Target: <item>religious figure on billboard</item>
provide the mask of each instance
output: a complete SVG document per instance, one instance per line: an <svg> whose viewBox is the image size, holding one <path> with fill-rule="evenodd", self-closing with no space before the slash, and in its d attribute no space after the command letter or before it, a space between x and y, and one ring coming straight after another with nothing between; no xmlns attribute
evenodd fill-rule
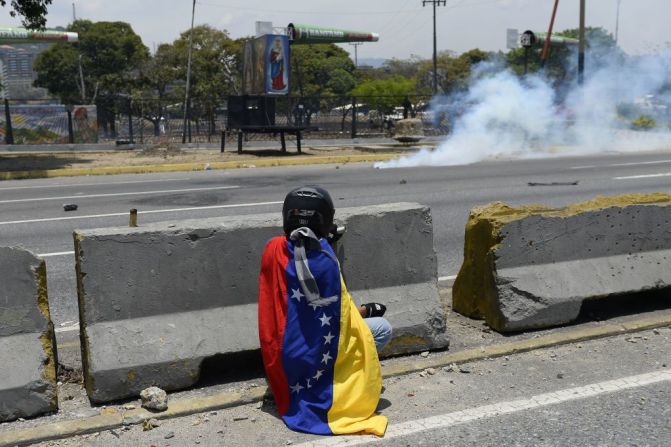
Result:
<svg viewBox="0 0 671 447"><path fill-rule="evenodd" d="M271 85L273 90L283 90L287 87L284 81L285 66L284 51L282 40L280 37L276 37L274 40L269 52Z"/></svg>
<svg viewBox="0 0 671 447"><path fill-rule="evenodd" d="M264 53L265 57L264 66L265 64L265 94L287 94L289 90L289 44L288 37L283 35L266 35L266 48Z"/></svg>

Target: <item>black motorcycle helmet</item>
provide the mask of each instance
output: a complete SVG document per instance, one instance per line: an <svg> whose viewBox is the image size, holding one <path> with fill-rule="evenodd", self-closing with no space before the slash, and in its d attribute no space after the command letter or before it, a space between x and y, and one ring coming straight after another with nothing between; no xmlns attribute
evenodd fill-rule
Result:
<svg viewBox="0 0 671 447"><path fill-rule="evenodd" d="M333 226L334 208L333 202L328 192L323 188L316 186L303 186L294 189L287 194L284 201L282 213L283 217L283 228L287 238L293 230L302 227L308 227L320 238L327 236Z"/></svg>

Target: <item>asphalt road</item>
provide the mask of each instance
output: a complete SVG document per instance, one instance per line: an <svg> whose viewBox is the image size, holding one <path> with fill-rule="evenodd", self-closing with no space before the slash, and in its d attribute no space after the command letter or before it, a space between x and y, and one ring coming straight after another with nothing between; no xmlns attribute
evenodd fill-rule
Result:
<svg viewBox="0 0 671 447"><path fill-rule="evenodd" d="M419 202L431 206L434 222L435 248L437 252L439 277L446 279L456 276L462 260L464 227L471 207L500 200L515 205L532 203L559 206L592 198L597 195L637 192L671 192L671 152L656 152L640 154L606 154L597 156L491 161L464 166L407 168L379 170L367 164L324 165L158 174L62 178L1 182L0 187L0 246L22 246L47 259L49 293L53 320L58 328L68 328L77 321L76 294L72 230L128 225L128 210L138 208L140 225L151 222L260 213L279 213L284 195L293 187L303 184L320 184L331 192L337 208L403 201ZM574 185L528 186L528 182L545 183L578 183ZM76 211L65 212L62 206L73 202L79 206Z"/></svg>
<svg viewBox="0 0 671 447"><path fill-rule="evenodd" d="M671 370L670 359L671 327L647 331L485 360L457 366L440 368L387 379L378 410L389 419L389 424L384 438L369 436L323 437L292 432L279 419L272 401L183 417L161 421L159 427L148 432L138 425L58 441L39 443L43 447L72 445L93 447L115 445L152 446L282 446L343 447L359 445L414 446L641 446L666 447L671 439Z"/></svg>

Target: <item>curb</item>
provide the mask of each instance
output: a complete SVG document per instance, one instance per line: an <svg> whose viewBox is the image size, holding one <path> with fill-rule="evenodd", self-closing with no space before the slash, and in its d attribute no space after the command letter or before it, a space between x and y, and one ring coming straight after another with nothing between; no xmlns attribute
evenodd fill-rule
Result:
<svg viewBox="0 0 671 447"><path fill-rule="evenodd" d="M204 162L192 162L190 163L111 167L88 168L35 170L31 171L0 171L0 180L11 180L45 178L69 176L82 176L153 173L187 171L203 171ZM260 159L250 159L237 161L215 162L209 163L210 169L214 170L262 167L344 163L352 163L384 161L396 158L401 154L395 153L384 153L378 154L372 153L360 155L310 156L298 156L282 158Z"/></svg>
<svg viewBox="0 0 671 447"><path fill-rule="evenodd" d="M267 392L267 387L256 387L251 390L240 392L222 392L210 396L179 400L171 402L167 410L160 413L151 412L144 409L130 410L122 413L112 408L102 409L99 415L80 419L58 422L30 428L0 433L0 447L25 445L117 428L126 425L139 424L148 419L166 419L191 415L192 414L223 409L261 401ZM475 361L590 340L604 338L642 331L671 325L671 312L663 315L643 318L619 324L609 324L592 328L582 328L535 338L490 346L453 353L438 353L429 358L404 361L397 365L382 368L383 378L405 375L432 367L438 367Z"/></svg>

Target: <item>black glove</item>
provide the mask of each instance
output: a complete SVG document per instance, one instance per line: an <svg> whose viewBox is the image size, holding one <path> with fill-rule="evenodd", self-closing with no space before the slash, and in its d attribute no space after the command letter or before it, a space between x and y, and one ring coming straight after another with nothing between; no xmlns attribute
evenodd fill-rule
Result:
<svg viewBox="0 0 671 447"><path fill-rule="evenodd" d="M335 224L333 224L326 238L329 243L332 244L336 242L344 235L345 229L344 227L339 227Z"/></svg>
<svg viewBox="0 0 671 447"><path fill-rule="evenodd" d="M378 303L368 303L363 305L366 309L366 313L365 318L376 317L380 317L384 315L386 311L386 306L382 304Z"/></svg>

